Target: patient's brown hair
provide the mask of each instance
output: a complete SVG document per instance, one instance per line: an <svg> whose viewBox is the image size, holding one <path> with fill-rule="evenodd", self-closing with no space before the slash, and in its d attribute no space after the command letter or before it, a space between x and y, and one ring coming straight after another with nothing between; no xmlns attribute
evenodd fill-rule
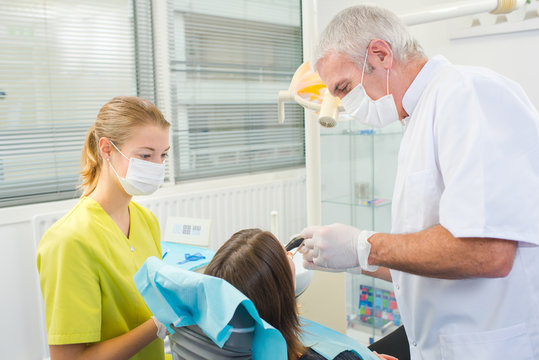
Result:
<svg viewBox="0 0 539 360"><path fill-rule="evenodd" d="M300 331L300 325L295 297L294 280L288 257L281 243L269 232L258 229L245 229L234 234L217 252L205 271L206 274L222 278L231 284L252 300L260 315L267 322L280 331L287 343L288 358L296 360L307 351L298 338Z"/></svg>

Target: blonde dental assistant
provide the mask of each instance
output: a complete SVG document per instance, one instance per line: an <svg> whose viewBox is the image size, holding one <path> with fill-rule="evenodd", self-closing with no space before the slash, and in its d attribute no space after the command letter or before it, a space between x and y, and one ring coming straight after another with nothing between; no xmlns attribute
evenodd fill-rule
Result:
<svg viewBox="0 0 539 360"><path fill-rule="evenodd" d="M368 125L378 128L400 119L406 126L399 152L392 208L392 234L376 233L341 224L307 228L301 233L307 239L303 248L305 267L346 271L360 267L374 276L393 281L397 301L409 342L411 359L539 359L539 152L539 114L518 84L487 69L453 65L441 55L428 59L397 16L383 9L367 6L356 6L344 10L335 17L321 35L314 63L328 89L341 99L347 112Z"/></svg>
<svg viewBox="0 0 539 360"><path fill-rule="evenodd" d="M133 275L149 256L161 256L159 223L151 212L131 200L133 195L148 194L156 190L164 179L164 163L169 147L169 124L158 109L150 102L137 97L116 97L102 107L95 123L88 132L81 159L83 195L77 205L45 233L38 248L37 263L45 306L47 335L52 360L75 359L149 359L164 359L163 339L166 333L165 327L153 318L133 283Z"/></svg>

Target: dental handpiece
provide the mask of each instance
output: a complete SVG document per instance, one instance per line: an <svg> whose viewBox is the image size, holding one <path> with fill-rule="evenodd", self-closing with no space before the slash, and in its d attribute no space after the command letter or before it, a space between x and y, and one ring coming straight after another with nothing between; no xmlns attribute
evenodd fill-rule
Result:
<svg viewBox="0 0 539 360"><path fill-rule="evenodd" d="M285 247L286 251L290 251L293 249L298 248L303 244L304 240L304 238L300 236L295 236Z"/></svg>

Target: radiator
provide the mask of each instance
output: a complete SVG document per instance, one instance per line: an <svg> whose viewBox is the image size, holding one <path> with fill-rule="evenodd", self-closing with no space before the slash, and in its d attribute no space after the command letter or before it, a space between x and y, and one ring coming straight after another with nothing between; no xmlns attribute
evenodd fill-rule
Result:
<svg viewBox="0 0 539 360"><path fill-rule="evenodd" d="M174 216L211 219L212 223L210 239L210 248L216 249L220 246L236 231L246 228L260 228L264 230L270 230L272 220L271 215L272 211L277 211L278 217L278 232L276 236L285 243L290 235L298 233L306 225L305 192L305 178L295 178L250 185L224 188L217 190L150 198L140 198L139 203L152 210L159 222L162 230L166 228L166 223L168 216Z"/></svg>

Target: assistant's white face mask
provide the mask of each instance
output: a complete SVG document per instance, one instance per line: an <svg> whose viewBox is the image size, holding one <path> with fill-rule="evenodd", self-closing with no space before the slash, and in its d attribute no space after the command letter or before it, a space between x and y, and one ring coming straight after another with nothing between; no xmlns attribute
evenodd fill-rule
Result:
<svg viewBox="0 0 539 360"><path fill-rule="evenodd" d="M376 127L383 127L395 121L399 120L399 117L393 96L389 92L389 68L387 72L387 95L377 100L372 100L367 94L363 86L363 78L367 61L368 51L364 63L362 72L361 83L353 89L341 99L342 104L347 113L362 123L369 126Z"/></svg>
<svg viewBox="0 0 539 360"><path fill-rule="evenodd" d="M116 171L108 159L110 165L120 182L125 191L130 195L149 195L156 191L164 181L165 169L164 164L160 164L135 158L129 158L120 151L112 141L110 142L122 156L129 160L128 169L125 178L122 178Z"/></svg>

